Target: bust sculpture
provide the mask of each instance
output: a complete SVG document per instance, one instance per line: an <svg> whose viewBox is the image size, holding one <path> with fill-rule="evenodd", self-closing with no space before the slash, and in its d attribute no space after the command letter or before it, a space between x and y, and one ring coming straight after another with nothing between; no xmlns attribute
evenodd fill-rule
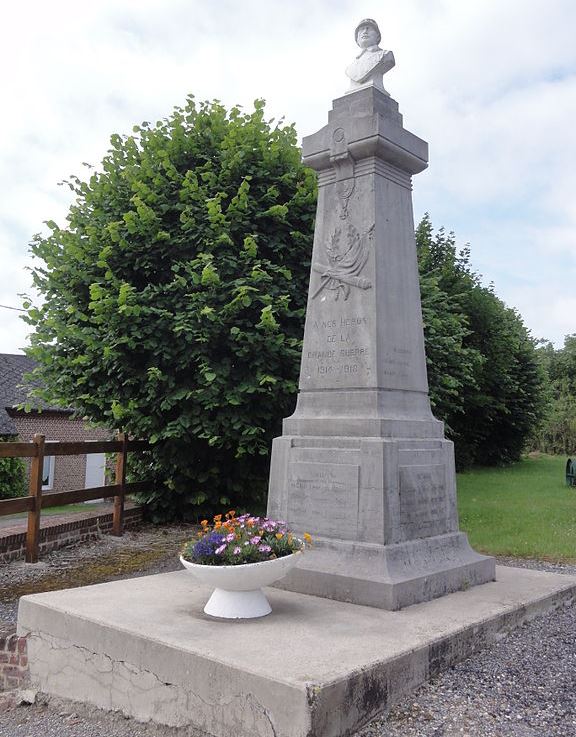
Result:
<svg viewBox="0 0 576 737"><path fill-rule="evenodd" d="M383 87L383 75L395 66L395 60L392 51L380 49L381 34L377 23L372 19L363 19L355 29L355 40L361 51L354 61L346 68L346 73L351 81L351 86L348 92L352 92L358 89L370 86L374 86L386 94L390 94Z"/></svg>

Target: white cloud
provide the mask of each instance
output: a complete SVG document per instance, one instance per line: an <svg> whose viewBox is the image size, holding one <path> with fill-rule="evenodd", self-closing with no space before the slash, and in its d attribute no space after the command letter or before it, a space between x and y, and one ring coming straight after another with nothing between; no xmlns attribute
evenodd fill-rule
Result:
<svg viewBox="0 0 576 737"><path fill-rule="evenodd" d="M543 279L541 283L527 288L508 288L508 297L524 317L530 326L533 337L551 340L561 347L565 336L576 333L576 298L569 284L556 282ZM551 333L550 326L554 326Z"/></svg>
<svg viewBox="0 0 576 737"><path fill-rule="evenodd" d="M3 114L0 118L0 303L17 304L17 293L29 290L25 253L28 241L46 219L63 220L71 193L55 184L72 173L82 174L81 161L100 162L112 132L130 132L133 124L163 117L191 91L200 99L220 98L225 104L250 106L255 97L267 98L269 115L296 122L301 136L324 126L331 100L345 91L344 66L355 51L352 32L361 15L379 20L385 46L394 50L398 65L387 77L387 87L399 102L408 128L430 142L431 169L414 180L416 212L430 211L435 224L455 229L459 242L472 241L472 260L508 302L518 307L535 334L558 336L570 330L571 297L558 289L559 283L575 281L566 271L575 267L576 197L576 148L572 141L576 110L576 45L573 41L576 7L572 0L536 0L532 2L484 0L370 0L361 6L351 0L318 0L304 4L262 0L164 0L100 0L96 3L25 1L5 7L0 60L3 70ZM0 351L11 351L22 345L22 326L10 312L0 309ZM547 310L533 311L517 283L537 292Z"/></svg>

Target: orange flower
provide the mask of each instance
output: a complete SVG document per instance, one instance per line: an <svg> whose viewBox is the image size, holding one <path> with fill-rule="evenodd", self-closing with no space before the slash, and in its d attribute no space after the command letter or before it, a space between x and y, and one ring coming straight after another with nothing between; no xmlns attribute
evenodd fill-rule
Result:
<svg viewBox="0 0 576 737"><path fill-rule="evenodd" d="M220 521L216 521L213 528L218 529L222 527L222 523Z"/></svg>
<svg viewBox="0 0 576 737"><path fill-rule="evenodd" d="M233 519L236 513L234 510L230 510L230 511L226 513L226 518L229 519Z"/></svg>
<svg viewBox="0 0 576 737"><path fill-rule="evenodd" d="M222 518L222 514L221 514L214 516L214 522L220 522Z"/></svg>
<svg viewBox="0 0 576 737"><path fill-rule="evenodd" d="M201 522L201 526L204 528L206 528L208 524L208 521L206 520L202 520Z"/></svg>

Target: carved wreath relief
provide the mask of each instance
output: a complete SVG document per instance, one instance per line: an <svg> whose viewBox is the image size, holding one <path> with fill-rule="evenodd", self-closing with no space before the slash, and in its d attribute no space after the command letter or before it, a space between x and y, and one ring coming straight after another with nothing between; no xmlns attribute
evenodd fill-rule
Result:
<svg viewBox="0 0 576 737"><path fill-rule="evenodd" d="M334 292L334 297L336 301L342 296L345 301L349 298L351 286L365 290L372 288L372 284L370 280L360 275L368 259L369 253L369 247L373 238L374 224L367 230L362 235L352 223L334 229L325 248L328 264L313 263L313 270L321 274L321 284L312 296L312 300L326 289Z"/></svg>
<svg viewBox="0 0 576 737"><path fill-rule="evenodd" d="M355 187L355 162L348 149L345 131L340 126L333 131L330 160L336 176L336 194L338 198L338 216L342 223L334 227L325 246L325 250L328 264L314 262L312 269L321 275L319 287L312 296L312 300L326 290L333 292L335 301L342 296L344 300L348 299L352 287L368 290L372 285L370 280L360 275L368 259L370 245L373 238L374 224L362 234L358 230L348 219L348 206Z"/></svg>

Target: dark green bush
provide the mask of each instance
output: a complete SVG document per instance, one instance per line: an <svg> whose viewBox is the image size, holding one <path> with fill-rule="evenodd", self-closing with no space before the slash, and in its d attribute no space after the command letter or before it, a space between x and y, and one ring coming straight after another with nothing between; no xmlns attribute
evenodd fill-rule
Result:
<svg viewBox="0 0 576 737"><path fill-rule="evenodd" d="M0 499L6 499L24 496L28 494L27 483L26 464L19 458L0 458ZM17 439L13 437L5 436L0 438L0 442L9 442Z"/></svg>

